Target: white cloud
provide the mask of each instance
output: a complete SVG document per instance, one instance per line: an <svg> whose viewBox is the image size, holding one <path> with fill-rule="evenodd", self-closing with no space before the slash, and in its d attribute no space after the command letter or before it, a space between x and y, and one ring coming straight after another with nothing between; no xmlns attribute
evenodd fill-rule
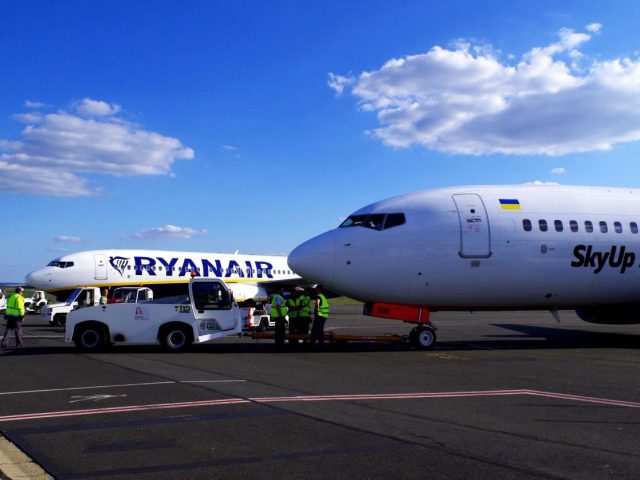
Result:
<svg viewBox="0 0 640 480"><path fill-rule="evenodd" d="M64 235L59 235L53 240L56 242L62 242L77 243L81 241L81 238L76 236Z"/></svg>
<svg viewBox="0 0 640 480"><path fill-rule="evenodd" d="M350 76L345 76L335 75L332 73L327 74L329 78L328 82L328 86L335 91L337 96L339 96L343 93L344 89L356 82L356 79Z"/></svg>
<svg viewBox="0 0 640 480"><path fill-rule="evenodd" d="M85 196L100 193L101 187L90 187L82 174L103 174L115 176L136 175L170 175L172 164L177 160L194 158L193 150L182 145L179 140L146 130L115 115L120 107L85 98L75 109L82 110L89 118L63 111L47 114L36 112L14 115L14 119L26 124L19 141L0 140L0 189L16 192L57 196Z"/></svg>
<svg viewBox="0 0 640 480"><path fill-rule="evenodd" d="M37 101L25 100L24 103L25 107L29 108L33 108L36 109L46 107L47 105L42 102Z"/></svg>
<svg viewBox="0 0 640 480"><path fill-rule="evenodd" d="M75 110L82 115L89 116L95 116L99 117L106 116L112 116L118 113L121 109L120 105L107 103L107 102L95 100L88 98L86 98L74 104Z"/></svg>
<svg viewBox="0 0 640 480"><path fill-rule="evenodd" d="M557 168L553 168L551 171L552 174L557 174L557 175L566 173L566 169L563 167L555 167Z"/></svg>
<svg viewBox="0 0 640 480"><path fill-rule="evenodd" d="M222 145L222 148L229 151L233 151L233 152L237 151L237 147L232 145Z"/></svg>
<svg viewBox="0 0 640 480"><path fill-rule="evenodd" d="M602 27L603 26L599 23L591 23L587 25L586 24L585 29L588 31L592 33L599 33Z"/></svg>
<svg viewBox="0 0 640 480"><path fill-rule="evenodd" d="M199 230L188 227L181 227L167 224L169 225L147 229L134 234L126 238L130 239L143 240L172 239L189 239L194 236L204 235L208 233L206 229Z"/></svg>
<svg viewBox="0 0 640 480"><path fill-rule="evenodd" d="M522 185L526 185L545 186L555 186L560 184L556 182L546 182L538 180L536 180L531 182L526 182Z"/></svg>
<svg viewBox="0 0 640 480"><path fill-rule="evenodd" d="M563 28L558 33L559 40L551 45L533 48L516 60L501 61L491 48L457 41L451 50L436 46L426 53L388 60L379 70L361 72L356 78L329 74L329 86L339 94L348 89L359 99L361 110L376 112L380 126L367 133L389 146L403 148L418 145L435 150L453 153L478 155L495 153L560 155L564 153L611 149L617 143L640 140L640 59L618 58L610 60L590 60L578 49L602 28L596 23L588 25L586 34Z"/></svg>

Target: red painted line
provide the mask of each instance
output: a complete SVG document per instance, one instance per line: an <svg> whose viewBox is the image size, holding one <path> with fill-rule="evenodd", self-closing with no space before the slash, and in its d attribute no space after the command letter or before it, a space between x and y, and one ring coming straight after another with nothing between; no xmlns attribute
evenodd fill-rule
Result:
<svg viewBox="0 0 640 480"><path fill-rule="evenodd" d="M298 402L336 401L355 400L416 399L441 398L481 397L524 395L528 395L575 401L587 402L622 407L640 408L640 402L623 401L593 397L523 389L511 390L472 391L420 393L382 394L326 395L268 397L236 398L157 404L124 406L37 413L0 416L0 422L16 421L49 418L56 418L100 414L119 413L167 409L187 408L236 404L257 403Z"/></svg>

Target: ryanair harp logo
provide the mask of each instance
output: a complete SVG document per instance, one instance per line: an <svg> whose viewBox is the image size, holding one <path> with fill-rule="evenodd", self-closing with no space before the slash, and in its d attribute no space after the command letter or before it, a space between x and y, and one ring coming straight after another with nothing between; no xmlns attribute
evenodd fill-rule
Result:
<svg viewBox="0 0 640 480"><path fill-rule="evenodd" d="M127 267L129 262L129 259L125 257L117 256L115 257L110 257L110 258L109 262L111 266L123 276L124 272L124 271Z"/></svg>

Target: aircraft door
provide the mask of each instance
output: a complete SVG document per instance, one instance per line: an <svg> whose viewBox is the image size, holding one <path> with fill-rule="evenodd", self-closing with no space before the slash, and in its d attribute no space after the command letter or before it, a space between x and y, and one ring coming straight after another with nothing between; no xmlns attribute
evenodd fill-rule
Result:
<svg viewBox="0 0 640 480"><path fill-rule="evenodd" d="M108 277L107 268L106 255L94 255L95 267L95 280L106 280Z"/></svg>
<svg viewBox="0 0 640 480"><path fill-rule="evenodd" d="M460 248L459 255L464 258L487 258L491 256L490 233L489 221L485 207L480 196L476 194L456 194L452 196L458 212L460 227Z"/></svg>

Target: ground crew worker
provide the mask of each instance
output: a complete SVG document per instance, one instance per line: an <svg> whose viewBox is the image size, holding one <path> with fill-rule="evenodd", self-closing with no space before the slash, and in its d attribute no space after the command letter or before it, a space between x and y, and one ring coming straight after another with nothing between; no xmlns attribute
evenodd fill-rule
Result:
<svg viewBox="0 0 640 480"><path fill-rule="evenodd" d="M7 301L5 316L7 323L3 339L0 347L5 349L9 336L12 330L15 336L16 346L18 348L23 346L22 333L22 325L25 314L24 300L23 295L23 287L17 287L14 294L11 295Z"/></svg>
<svg viewBox="0 0 640 480"><path fill-rule="evenodd" d="M286 304L288 309L289 323L289 335L297 335L299 331L299 297L300 295L298 290L294 289L291 296L287 299ZM291 346L298 343L298 339L292 340L290 336L289 341L289 345Z"/></svg>
<svg viewBox="0 0 640 480"><path fill-rule="evenodd" d="M100 305L107 305L108 301L108 296L107 298L108 293L108 289L104 289L102 292L102 296L100 298Z"/></svg>
<svg viewBox="0 0 640 480"><path fill-rule="evenodd" d="M272 296L271 307L271 316L275 323L275 332L274 337L276 348L280 349L284 346L286 322L287 309L283 295L283 290L282 288Z"/></svg>
<svg viewBox="0 0 640 480"><path fill-rule="evenodd" d="M312 306L313 308L311 297L307 293L311 291L308 289L303 290L299 298L299 310L298 314L299 330L299 334L304 335L309 334L309 327L311 322Z"/></svg>
<svg viewBox="0 0 640 480"><path fill-rule="evenodd" d="M322 347L324 340L324 329L325 323L329 315L329 304L325 296L322 292L323 288L319 285L314 288L316 296L315 298L314 315L313 323L310 338L310 344L314 346L317 341L320 347Z"/></svg>

